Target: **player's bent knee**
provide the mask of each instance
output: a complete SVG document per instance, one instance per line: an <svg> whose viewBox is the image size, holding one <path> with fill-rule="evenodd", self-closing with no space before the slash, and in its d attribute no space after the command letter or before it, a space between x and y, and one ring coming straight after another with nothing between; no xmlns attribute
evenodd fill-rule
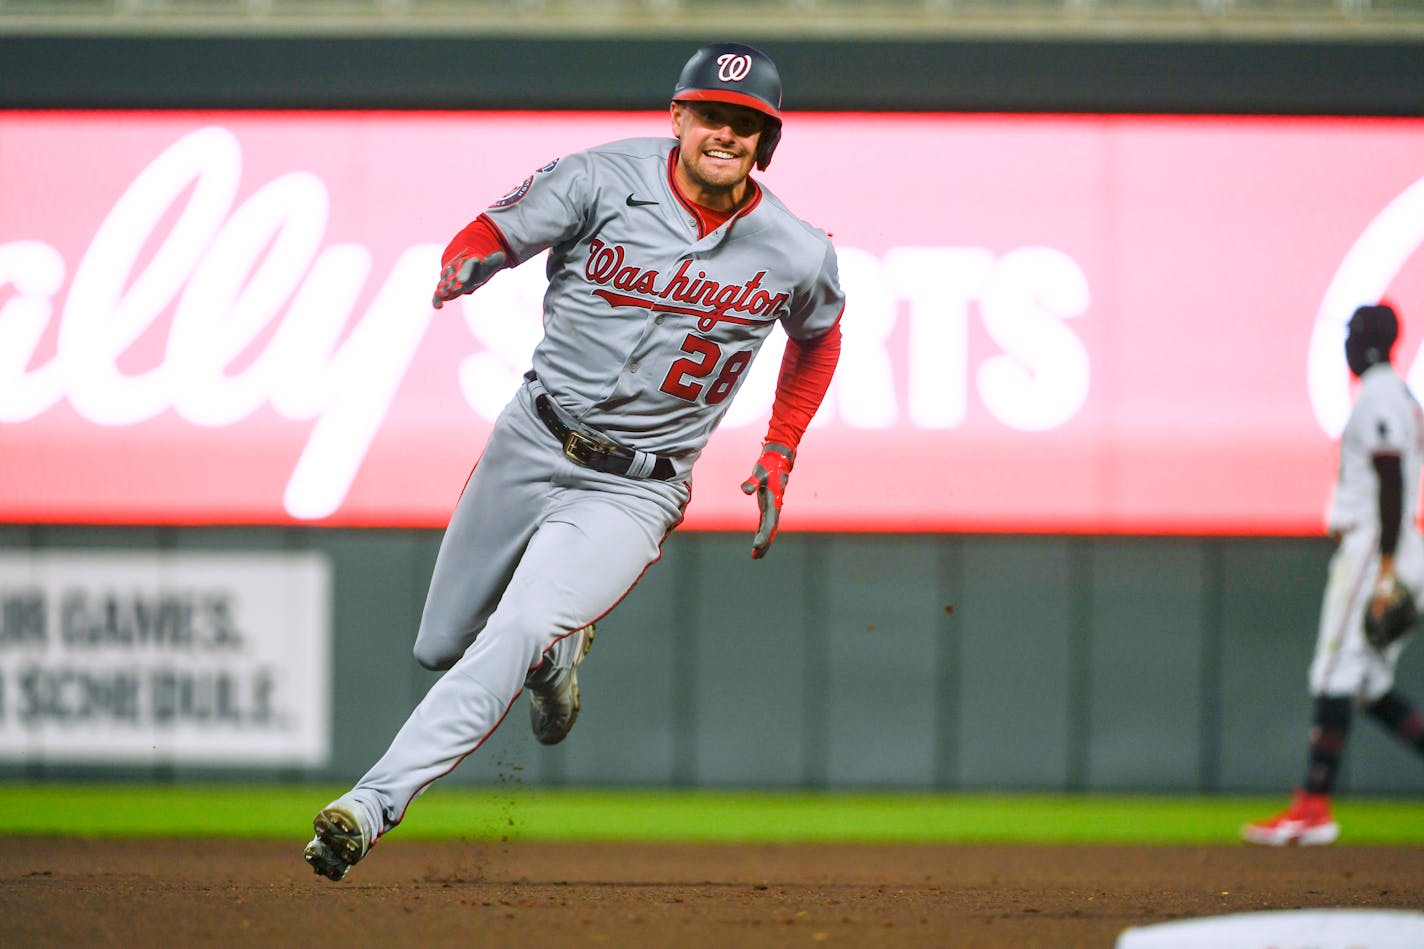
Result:
<svg viewBox="0 0 1424 949"><path fill-rule="evenodd" d="M423 640L418 638L412 650L413 656L418 664L427 670L436 671L446 671L456 663L463 652L452 652L448 649L441 648L431 640Z"/></svg>
<svg viewBox="0 0 1424 949"><path fill-rule="evenodd" d="M416 643L416 648L410 651L422 668L428 668L433 673L442 673L455 664L460 655L451 658L449 654L426 650L420 643Z"/></svg>

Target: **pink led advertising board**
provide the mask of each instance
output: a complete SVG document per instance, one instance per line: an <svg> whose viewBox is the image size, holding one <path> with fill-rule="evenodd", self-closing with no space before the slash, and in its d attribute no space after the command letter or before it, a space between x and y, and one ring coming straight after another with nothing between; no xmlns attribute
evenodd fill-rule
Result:
<svg viewBox="0 0 1424 949"><path fill-rule="evenodd" d="M1424 312L1424 121L1326 118L791 114L774 164L758 179L805 219L833 234L847 297L842 360L829 397L803 443L782 523L786 530L1318 534L1351 390L1342 352L1343 324L1356 304L1390 299L1406 324L1395 362L1419 391ZM540 332L543 262L532 259L440 312L429 307L443 245L467 222L552 158L615 138L669 134L663 113L506 113L0 112L0 521L49 523L443 525ZM783 337L776 333L743 379L727 417L697 465L687 528L751 529L756 505L738 491L764 434Z"/></svg>

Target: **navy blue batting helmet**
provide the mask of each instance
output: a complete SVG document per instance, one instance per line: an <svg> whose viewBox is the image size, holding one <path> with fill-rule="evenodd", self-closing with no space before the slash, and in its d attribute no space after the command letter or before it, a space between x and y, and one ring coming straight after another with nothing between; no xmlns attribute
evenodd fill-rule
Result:
<svg viewBox="0 0 1424 949"><path fill-rule="evenodd" d="M756 167L765 170L780 139L782 127L781 113L782 87L780 75L774 63L766 54L751 46L733 43L720 43L705 46L695 52L683 68L673 91L672 101L682 102L713 101L751 108L765 116L765 125L756 152Z"/></svg>

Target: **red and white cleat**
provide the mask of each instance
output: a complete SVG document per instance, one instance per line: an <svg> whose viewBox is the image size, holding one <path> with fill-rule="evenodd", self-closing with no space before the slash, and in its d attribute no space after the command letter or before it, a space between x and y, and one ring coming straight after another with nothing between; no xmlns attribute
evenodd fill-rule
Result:
<svg viewBox="0 0 1424 949"><path fill-rule="evenodd" d="M1245 825L1242 829L1243 839L1250 843L1272 846L1315 845L1329 845L1339 837L1339 826L1331 815L1328 795L1312 794L1297 790L1289 807L1271 818Z"/></svg>

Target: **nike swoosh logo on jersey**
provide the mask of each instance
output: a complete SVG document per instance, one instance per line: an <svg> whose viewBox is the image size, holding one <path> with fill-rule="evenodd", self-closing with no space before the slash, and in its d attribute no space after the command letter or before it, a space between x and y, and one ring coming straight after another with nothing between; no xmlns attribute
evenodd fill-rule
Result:
<svg viewBox="0 0 1424 949"><path fill-rule="evenodd" d="M634 195L631 193L627 196L626 202L627 206L631 207L656 205L660 202L654 201L648 201L635 199Z"/></svg>

